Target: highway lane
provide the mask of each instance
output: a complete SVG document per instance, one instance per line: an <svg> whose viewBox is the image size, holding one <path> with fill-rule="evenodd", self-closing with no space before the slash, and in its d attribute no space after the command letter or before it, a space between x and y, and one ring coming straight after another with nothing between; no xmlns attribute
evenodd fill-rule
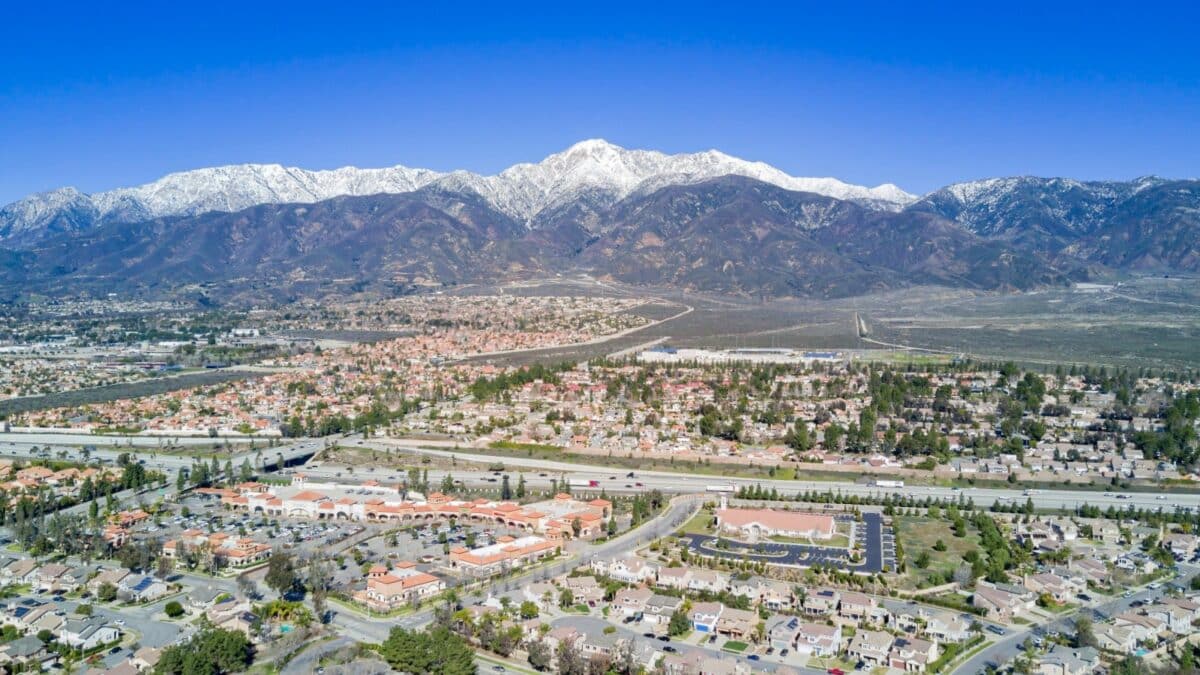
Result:
<svg viewBox="0 0 1200 675"><path fill-rule="evenodd" d="M231 458L235 467L247 459L256 466L259 459L268 464L296 462L324 448L326 444L335 442L383 451L398 450L484 464L503 463L515 481L517 472L524 472L528 483L540 478L536 473L547 473L547 477L536 485L548 487L551 478L601 481L601 488L613 492L629 491L639 487L673 493L703 492L709 485L724 484L736 487L761 485L787 496L805 492L832 492L836 494L880 498L889 493L921 498L928 497L945 500L972 499L976 505L986 507L997 501L1014 501L1021 504L1029 497L1039 509L1073 509L1085 504L1106 508L1110 506L1122 509L1130 507L1170 510L1179 507L1200 511L1200 493L1120 492L1092 490L1036 489L1027 495L1023 489L921 486L913 485L886 488L848 482L758 479L655 471L635 471L635 479L626 479L627 469L530 458L493 456L468 449L460 450L424 447L421 443L396 439L369 439L332 437L327 439L298 439L273 448L239 450ZM120 446L124 439L146 442L147 437L93 437L78 434L70 440L104 439L119 445L95 451L107 458L126 451L147 459L147 466L173 471L191 464L191 457L156 453L156 448ZM0 455L5 449L2 439L15 435L0 435ZM323 475L320 468L306 469L315 475ZM363 476L364 467L356 467L355 476ZM450 471L456 476L470 472ZM623 488L627 482L634 487Z"/></svg>
<svg viewBox="0 0 1200 675"><path fill-rule="evenodd" d="M805 492L831 492L838 494L880 498L889 494L900 494L920 499L926 497L945 500L973 499L977 507L987 507L997 501L1024 503L1029 497L1039 509L1073 509L1086 504L1101 507L1127 508L1131 505L1141 508L1172 510L1177 506L1200 510L1200 493L1120 492L1092 490L1036 489L1026 495L1024 489L977 488L973 487L956 488L932 486L879 487L848 482L761 479L726 476L699 475L659 471L635 471L634 481L643 483L646 489L657 489L674 493L700 492L710 485L727 484L735 487L760 485L789 496ZM601 480L601 486L610 489L608 483L624 485L627 469L530 458L494 456L475 452L428 448L413 442L390 439L373 439L364 441L356 440L348 444L379 450L398 449L432 456L486 464L503 463L515 480L518 469L543 472L560 479Z"/></svg>

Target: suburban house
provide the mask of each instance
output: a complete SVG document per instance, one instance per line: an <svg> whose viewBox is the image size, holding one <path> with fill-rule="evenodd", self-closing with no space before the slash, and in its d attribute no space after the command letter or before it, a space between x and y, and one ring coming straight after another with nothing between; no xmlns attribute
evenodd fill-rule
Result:
<svg viewBox="0 0 1200 675"><path fill-rule="evenodd" d="M127 575L118 586L118 594L133 602L147 602L166 596L170 591L166 583L151 576L143 576Z"/></svg>
<svg viewBox="0 0 1200 675"><path fill-rule="evenodd" d="M1035 674L1040 675L1087 675L1096 671L1100 664L1100 655L1093 647L1071 648L1056 644L1039 660Z"/></svg>
<svg viewBox="0 0 1200 675"><path fill-rule="evenodd" d="M627 583L635 584L654 580L657 573L655 566L649 564L641 558L630 555L607 562L600 559L594 560L591 566L596 573L605 575L615 580Z"/></svg>
<svg viewBox="0 0 1200 675"><path fill-rule="evenodd" d="M1071 601L1080 592L1086 590L1086 583L1080 579L1072 577L1064 577L1048 572L1025 577L1024 582L1025 588L1038 595L1047 594L1057 603L1064 604Z"/></svg>
<svg viewBox="0 0 1200 675"><path fill-rule="evenodd" d="M925 672L929 664L936 660L938 653L936 643L918 638L906 637L900 637L894 641L889 658L889 667L907 672Z"/></svg>
<svg viewBox="0 0 1200 675"><path fill-rule="evenodd" d="M858 630L852 638L847 649L847 654L850 658L860 660L874 666L887 666L890 662L890 654L893 642L893 636L887 632L866 630Z"/></svg>
<svg viewBox="0 0 1200 675"><path fill-rule="evenodd" d="M81 620L70 620L65 623L59 633L59 640L65 644L86 651L120 640L120 630L99 618L89 618Z"/></svg>
<svg viewBox="0 0 1200 675"><path fill-rule="evenodd" d="M659 568L656 585L665 588L671 588L681 590L688 589L692 576L690 568L676 567L671 568Z"/></svg>
<svg viewBox="0 0 1200 675"><path fill-rule="evenodd" d="M996 585L981 581L977 584L976 589L971 599L972 606L983 609L989 619L1000 621L1008 621L1018 614L1031 610L1034 602L1033 595L1028 592L1018 592L1002 589Z"/></svg>
<svg viewBox="0 0 1200 675"><path fill-rule="evenodd" d="M605 591L593 576L582 576L578 577L569 577L565 579L564 586L571 592L574 602L593 606L604 599Z"/></svg>
<svg viewBox="0 0 1200 675"><path fill-rule="evenodd" d="M722 611L717 623L717 633L733 638L738 639L746 638L753 634L756 626L760 620L756 612L727 607Z"/></svg>
<svg viewBox="0 0 1200 675"><path fill-rule="evenodd" d="M86 589L94 594L105 584L110 584L115 588L119 587L121 583L131 573L126 569L122 568L104 569L86 583Z"/></svg>
<svg viewBox="0 0 1200 675"><path fill-rule="evenodd" d="M655 594L650 590L641 586L640 588L625 588L617 591L611 604L611 608L626 617L643 615L648 600Z"/></svg>
<svg viewBox="0 0 1200 675"><path fill-rule="evenodd" d="M716 632L718 622L725 608L721 603L715 602L700 602L693 604L689 617L695 630L702 632Z"/></svg>
<svg viewBox="0 0 1200 675"><path fill-rule="evenodd" d="M840 592L834 589L822 588L814 592L808 593L805 597L802 605L804 613L811 615L827 615L837 610L839 605L841 596Z"/></svg>
<svg viewBox="0 0 1200 675"><path fill-rule="evenodd" d="M559 598L559 591L554 585L543 582L535 582L525 586L522 590L523 600L532 602L542 609L544 609L548 606L556 606Z"/></svg>
<svg viewBox="0 0 1200 675"><path fill-rule="evenodd" d="M643 620L650 625L666 627L669 623L672 615L682 607L683 602L682 598L658 594L654 594L646 601L643 613Z"/></svg>
<svg viewBox="0 0 1200 675"><path fill-rule="evenodd" d="M35 663L40 665L35 670L40 670L41 665L47 665L55 663L58 658L57 652L49 652L43 642L35 636L28 635L17 639L0 648L0 664L19 664Z"/></svg>
<svg viewBox="0 0 1200 675"><path fill-rule="evenodd" d="M1112 624L1102 624L1095 627L1094 632L1098 644L1103 650L1125 654L1131 653L1137 648L1138 634L1129 626L1119 626Z"/></svg>
<svg viewBox="0 0 1200 675"><path fill-rule="evenodd" d="M840 651L842 645L841 630L836 626L811 622L802 622L797 637L794 648L798 654L808 654L819 657L834 656Z"/></svg>

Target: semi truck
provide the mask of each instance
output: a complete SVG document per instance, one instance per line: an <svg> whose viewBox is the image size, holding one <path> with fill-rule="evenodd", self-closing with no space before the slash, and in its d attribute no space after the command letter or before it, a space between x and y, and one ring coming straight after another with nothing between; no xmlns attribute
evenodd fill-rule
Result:
<svg viewBox="0 0 1200 675"><path fill-rule="evenodd" d="M600 481L598 480L570 479L568 482L571 487L585 488L592 487L600 487Z"/></svg>

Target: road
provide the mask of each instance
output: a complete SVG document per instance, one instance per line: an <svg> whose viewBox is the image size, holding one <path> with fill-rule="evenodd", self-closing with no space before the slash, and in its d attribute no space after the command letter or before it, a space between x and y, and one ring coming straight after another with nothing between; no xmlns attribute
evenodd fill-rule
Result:
<svg viewBox="0 0 1200 675"><path fill-rule="evenodd" d="M1127 597L1117 597L1040 624L1010 628L1008 634L954 669L951 673L967 675L983 672L988 664L998 666L1016 657L1023 642L1028 638L1050 632L1058 632L1072 637L1074 633L1074 619L1081 611L1091 614L1098 622L1129 610L1134 601L1153 602L1162 597L1166 587L1155 590L1143 588ZM1200 573L1200 566L1180 565L1181 574L1177 581L1186 585L1190 579Z"/></svg>

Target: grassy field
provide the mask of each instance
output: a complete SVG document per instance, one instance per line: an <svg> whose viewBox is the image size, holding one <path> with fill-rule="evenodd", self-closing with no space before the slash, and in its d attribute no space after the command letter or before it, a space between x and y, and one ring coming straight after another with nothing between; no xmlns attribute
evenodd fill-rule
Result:
<svg viewBox="0 0 1200 675"><path fill-rule="evenodd" d="M688 534L712 534L712 528L709 526L714 516L710 510L703 509L694 516L680 528L680 532Z"/></svg>
<svg viewBox="0 0 1200 675"><path fill-rule="evenodd" d="M913 584L919 586L920 582L942 573L951 572L962 564L964 555L969 551L978 549L980 541L977 531L968 524L967 536L960 538L955 537L948 521L923 517L900 516L894 519L896 538L903 548L908 567L908 575ZM928 552L931 558L929 566L923 570L916 568L912 561L922 551ZM933 548L939 539L946 545L946 551L938 551Z"/></svg>

